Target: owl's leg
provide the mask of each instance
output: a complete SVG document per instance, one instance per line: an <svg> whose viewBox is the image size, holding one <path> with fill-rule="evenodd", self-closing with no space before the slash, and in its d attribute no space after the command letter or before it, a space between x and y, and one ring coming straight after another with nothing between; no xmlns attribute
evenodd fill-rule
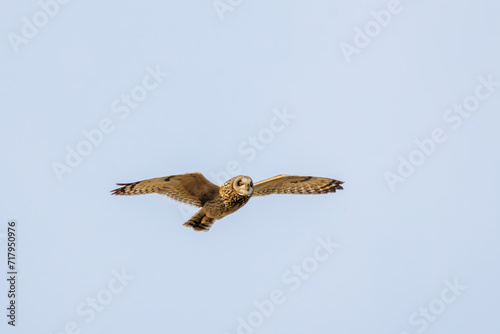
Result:
<svg viewBox="0 0 500 334"><path fill-rule="evenodd" d="M207 217L203 208L202 208L186 222L182 225L189 227L190 227L197 231L208 231L215 221L217 219Z"/></svg>

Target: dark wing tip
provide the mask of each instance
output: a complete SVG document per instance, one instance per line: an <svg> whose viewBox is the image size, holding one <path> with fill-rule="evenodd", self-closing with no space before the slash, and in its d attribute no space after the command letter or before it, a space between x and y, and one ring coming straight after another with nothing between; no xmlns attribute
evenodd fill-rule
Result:
<svg viewBox="0 0 500 334"><path fill-rule="evenodd" d="M119 183L115 184L122 187L110 191L111 193L111 195L124 195L126 194L125 190L126 186L130 185L132 183Z"/></svg>
<svg viewBox="0 0 500 334"><path fill-rule="evenodd" d="M345 182L341 181L332 179L330 183L323 188L324 193L328 193L332 192L334 193L338 190L343 190L344 188L340 185L344 183Z"/></svg>

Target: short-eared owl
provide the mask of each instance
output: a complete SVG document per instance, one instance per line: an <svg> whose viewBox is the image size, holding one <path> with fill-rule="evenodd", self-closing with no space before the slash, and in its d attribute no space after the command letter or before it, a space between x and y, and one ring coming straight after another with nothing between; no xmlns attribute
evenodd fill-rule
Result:
<svg viewBox="0 0 500 334"><path fill-rule="evenodd" d="M236 211L248 202L251 196L261 196L273 194L327 194L342 189L342 182L334 179L306 176L280 175L258 182L254 185L251 178L247 176L237 176L228 180L219 187L206 179L201 173L197 172L150 179L132 183L116 184L123 187L111 191L113 195L137 195L151 193L157 193L166 195L178 201L193 205L202 208L183 225L198 231L208 231L214 222Z"/></svg>

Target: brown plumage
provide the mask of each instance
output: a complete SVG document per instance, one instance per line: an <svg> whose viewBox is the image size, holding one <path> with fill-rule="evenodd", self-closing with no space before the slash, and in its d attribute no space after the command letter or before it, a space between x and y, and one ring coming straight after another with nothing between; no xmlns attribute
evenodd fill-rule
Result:
<svg viewBox="0 0 500 334"><path fill-rule="evenodd" d="M224 217L236 211L248 202L251 196L263 196L273 194L326 194L342 189L342 181L327 178L306 176L280 175L258 182L254 185L252 179L247 176L237 176L227 181L219 187L206 179L201 173L182 174L150 179L133 183L117 184L121 187L112 191L112 195L135 195L151 193L163 194L181 202L193 205L202 208L183 225L198 231L208 231L215 221Z"/></svg>

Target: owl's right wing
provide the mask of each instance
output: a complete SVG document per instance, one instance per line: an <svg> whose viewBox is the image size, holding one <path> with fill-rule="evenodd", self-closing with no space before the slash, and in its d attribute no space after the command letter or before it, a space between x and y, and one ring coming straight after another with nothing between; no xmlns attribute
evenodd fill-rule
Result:
<svg viewBox="0 0 500 334"><path fill-rule="evenodd" d="M114 195L136 195L152 193L156 193L166 195L175 200L199 207L203 207L204 203L216 197L219 193L219 187L208 180L200 173L196 172L149 179L132 183L117 183L120 187L110 192Z"/></svg>
<svg viewBox="0 0 500 334"><path fill-rule="evenodd" d="M344 182L337 180L328 178L308 176L284 175L279 175L274 177L260 181L255 184L252 196L263 196L273 194L322 194L331 193L343 189L341 185Z"/></svg>

